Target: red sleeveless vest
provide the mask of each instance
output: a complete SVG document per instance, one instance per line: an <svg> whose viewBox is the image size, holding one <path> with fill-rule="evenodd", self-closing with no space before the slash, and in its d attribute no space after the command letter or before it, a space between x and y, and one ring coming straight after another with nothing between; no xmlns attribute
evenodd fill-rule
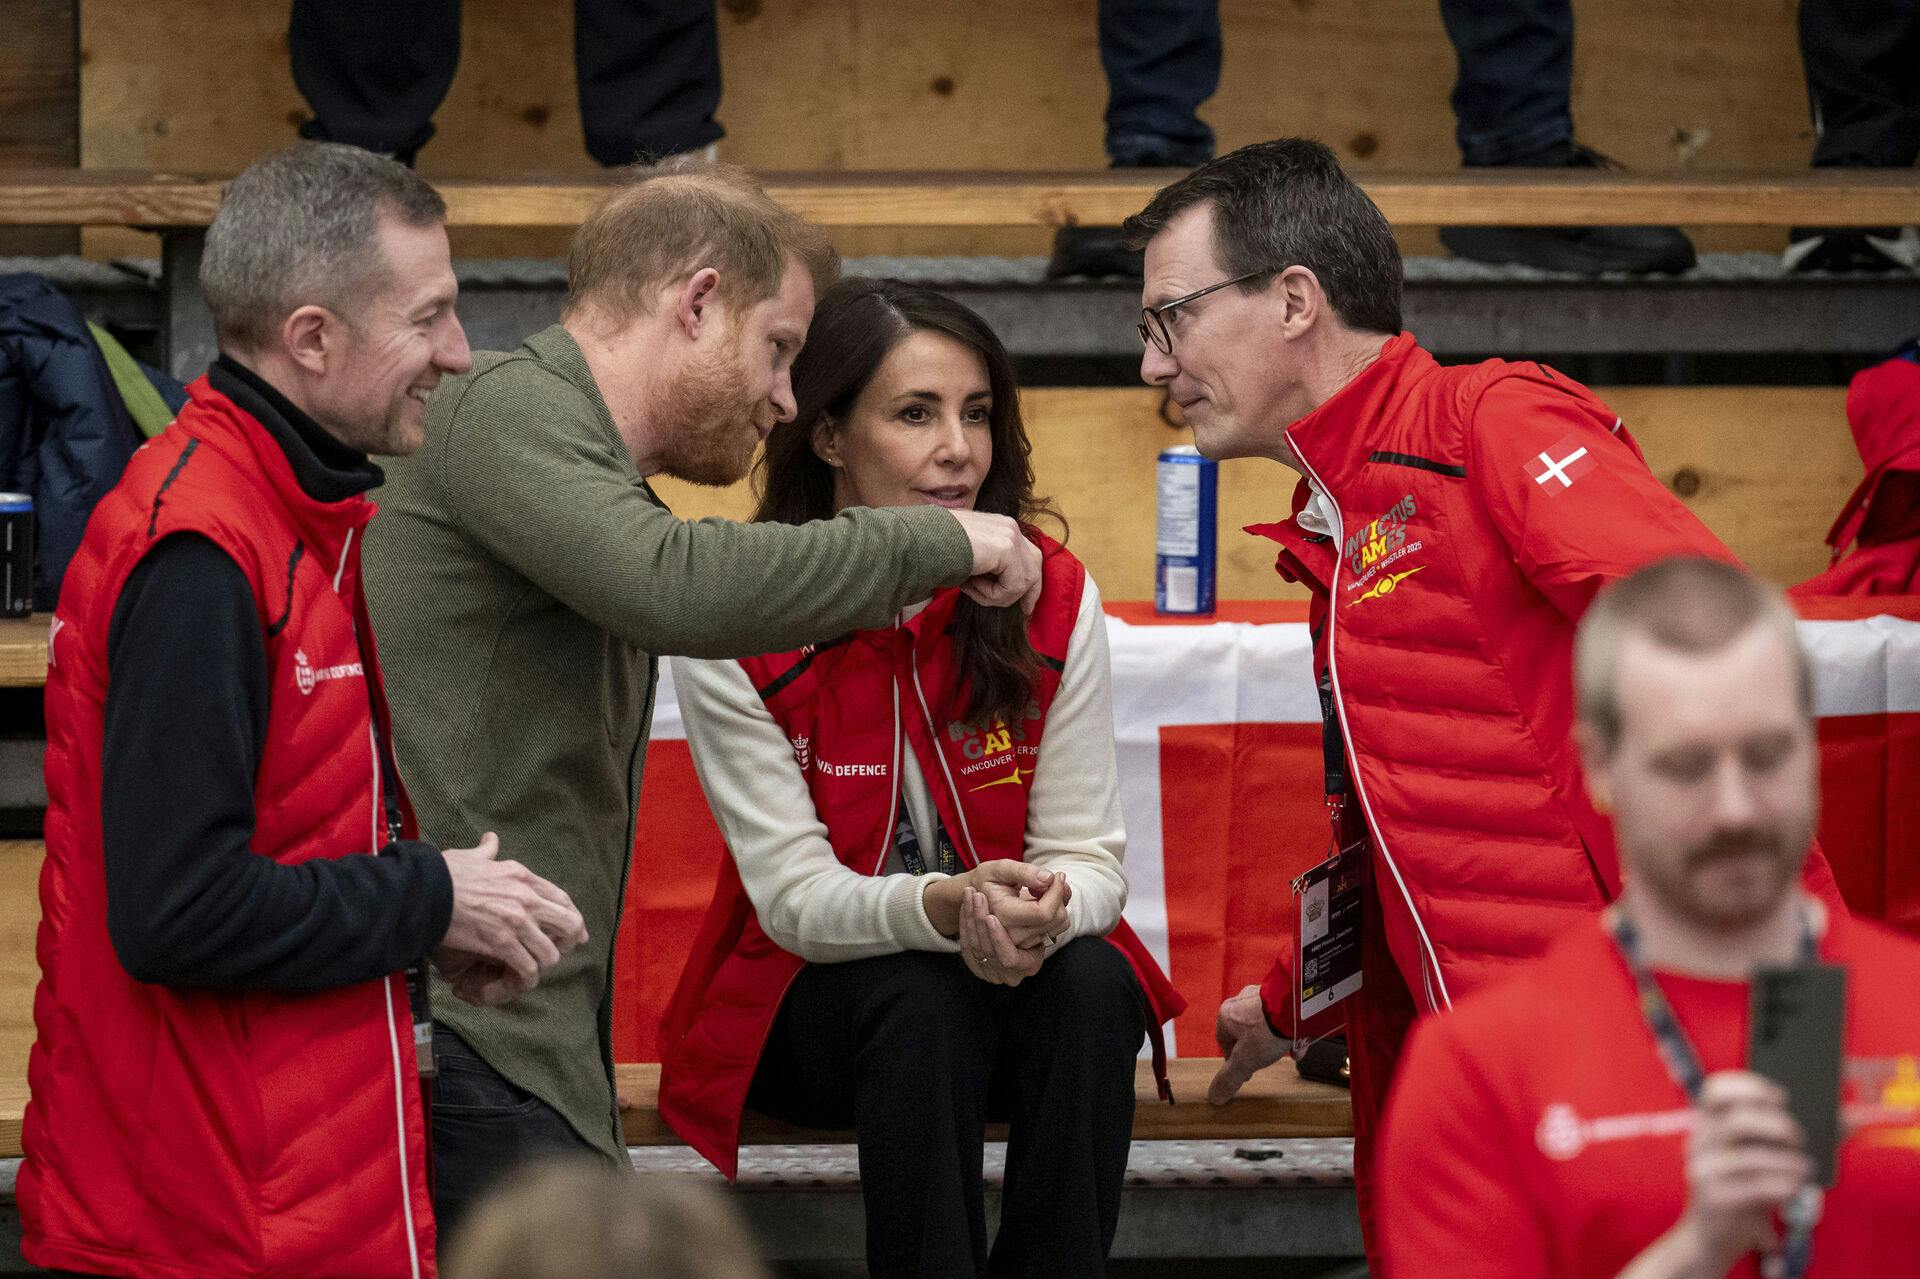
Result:
<svg viewBox="0 0 1920 1279"><path fill-rule="evenodd" d="M841 863L867 876L883 872L897 822L902 751L911 748L961 860L970 868L985 859L1023 857L1028 787L1008 782L1034 765L1079 609L1086 571L1075 558L1049 539L1036 537L1046 555L1043 592L1028 629L1043 667L1021 724L965 725L953 710L954 653L946 634L960 592L943 590L914 618L895 628L858 632L836 643L741 662L802 761L815 807ZM786 990L807 962L775 945L761 929L731 859L726 860L705 922L664 1020L660 1111L677 1132L730 1178L737 1172L739 1122L755 1070ZM1164 1043L1159 1026L1186 1006L1124 919L1107 936L1130 960L1152 1011L1154 1053L1165 1096Z"/></svg>
<svg viewBox="0 0 1920 1279"><path fill-rule="evenodd" d="M26 1256L40 1266L141 1276L333 1275L432 1276L435 1243L426 1170L425 1130L404 975L313 993L202 990L137 983L119 963L108 934L101 823L101 757L109 623L128 574L159 539L189 531L215 541L245 572L259 611L271 690L265 746L254 785L254 853L286 864L378 850L386 830L371 704L386 707L359 581L358 537L375 508L363 498L321 504L305 495L269 432L201 378L175 424L136 453L120 483L98 505L64 583L53 623L47 689L47 856L42 876L34 1043L19 1190ZM397 795L409 835L413 816Z"/></svg>

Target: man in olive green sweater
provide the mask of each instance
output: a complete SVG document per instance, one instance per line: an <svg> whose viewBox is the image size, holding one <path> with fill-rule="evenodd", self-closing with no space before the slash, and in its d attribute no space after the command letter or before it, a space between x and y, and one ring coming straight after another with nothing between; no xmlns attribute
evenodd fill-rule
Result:
<svg viewBox="0 0 1920 1279"><path fill-rule="evenodd" d="M390 464L365 549L367 591L392 698L397 756L428 838L463 847L491 829L531 869L570 892L591 936L526 995L501 1009L457 1003L435 988L434 1201L444 1231L499 1172L531 1153L586 1146L616 1160L625 1154L611 1076L610 1015L613 944L638 823L637 803L660 655L734 657L788 649L889 622L901 608L956 583L987 604L1030 606L1039 589L1039 554L1008 519L934 507L852 510L807 526L677 520L645 483L656 472L714 485L739 480L766 431L795 412L787 370L804 339L816 295L838 268L826 238L771 202L741 171L680 160L617 192L579 230L569 260L570 301L564 319L510 353L475 352L472 373L447 380L431 399L425 447Z"/></svg>

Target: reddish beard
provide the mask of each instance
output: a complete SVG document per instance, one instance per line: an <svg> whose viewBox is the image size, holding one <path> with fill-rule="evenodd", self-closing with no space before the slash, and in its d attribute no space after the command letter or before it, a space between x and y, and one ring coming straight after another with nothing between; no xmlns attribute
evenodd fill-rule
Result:
<svg viewBox="0 0 1920 1279"><path fill-rule="evenodd" d="M669 388L661 417L671 431L661 458L661 473L695 484L724 487L745 477L760 439L760 419L770 418L770 406L752 390L741 357L741 342L738 335L710 357L693 362Z"/></svg>

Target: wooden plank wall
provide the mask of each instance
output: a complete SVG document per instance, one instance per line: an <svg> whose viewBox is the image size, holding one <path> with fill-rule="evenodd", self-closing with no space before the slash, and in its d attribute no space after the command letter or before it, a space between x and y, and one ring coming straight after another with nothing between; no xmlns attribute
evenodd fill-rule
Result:
<svg viewBox="0 0 1920 1279"><path fill-rule="evenodd" d="M1637 437L1654 471L1753 569L1784 586L1811 576L1826 566L1825 532L1862 472L1844 421L1844 390L1836 388L1621 388L1600 391ZM1039 490L1051 496L1071 526L1070 545L1086 563L1107 599L1151 599L1154 558L1154 465L1159 449L1191 438L1165 424L1158 415L1158 391L1143 389L1033 389L1023 395ZM1243 459L1221 466L1219 596L1224 599L1301 598L1305 593L1274 575L1271 545L1238 532L1243 525L1286 516L1296 476L1277 464ZM719 491L661 479L657 487L676 513L688 518L712 515L746 519L753 505L746 483Z"/></svg>
<svg viewBox="0 0 1920 1279"><path fill-rule="evenodd" d="M769 169L1100 168L1105 85L1096 54L1094 0L728 0L720 5L727 159ZM1811 141L1794 26L1795 0L1580 0L1574 98L1582 138L1634 166L1651 171L1793 170L1805 164ZM1224 148L1291 132L1320 136L1358 169L1441 170L1457 164L1447 98L1455 67L1433 0L1223 0L1226 52L1222 88L1204 112ZM290 140L306 110L286 69L286 4L239 0L82 0L82 158L87 167L235 171L260 152ZM588 172L573 89L571 7L563 0L466 0L461 67L420 165L430 177ZM1045 233L880 231L846 235L847 252L1044 252ZM565 237L474 233L463 251L558 254ZM1722 231L1708 243L1774 245L1779 237ZM1431 232L1414 232L1408 249L1434 252Z"/></svg>
<svg viewBox="0 0 1920 1279"><path fill-rule="evenodd" d="M0 0L0 168L73 166L79 163L79 83L77 53L77 12L75 0ZM0 228L0 256L74 253L80 241L77 232L62 228Z"/></svg>

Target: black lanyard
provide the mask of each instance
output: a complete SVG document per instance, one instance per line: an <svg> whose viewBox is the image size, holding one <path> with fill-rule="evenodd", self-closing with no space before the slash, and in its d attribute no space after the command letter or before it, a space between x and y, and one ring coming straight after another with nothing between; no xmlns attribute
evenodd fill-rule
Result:
<svg viewBox="0 0 1920 1279"><path fill-rule="evenodd" d="M1667 998L1641 958L1638 930L1625 911L1617 908L1611 914L1610 929L1636 984L1640 1009L1670 1075L1692 1103L1697 1103L1706 1075L1695 1047L1680 1025ZM1788 1230L1779 1250L1765 1259L1761 1272L1769 1279L1803 1279L1811 1259L1811 1235L1820 1215L1821 1192L1811 1183L1798 1192L1782 1212ZM1800 954L1802 964L1818 963L1818 942L1810 916L1804 920Z"/></svg>

